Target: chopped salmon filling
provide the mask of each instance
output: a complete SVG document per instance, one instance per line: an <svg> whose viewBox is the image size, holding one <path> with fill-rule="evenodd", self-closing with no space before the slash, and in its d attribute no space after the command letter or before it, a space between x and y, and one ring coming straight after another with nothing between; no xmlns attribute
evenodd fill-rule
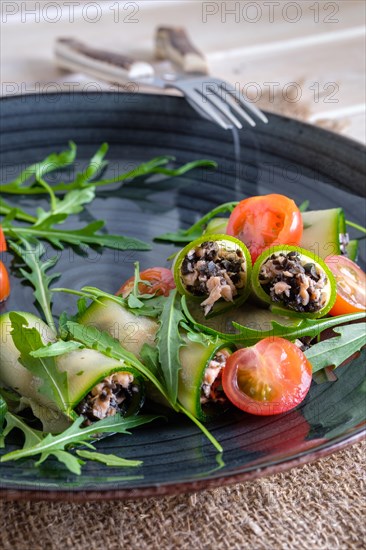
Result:
<svg viewBox="0 0 366 550"><path fill-rule="evenodd" d="M217 241L207 241L194 248L189 251L182 262L181 273L182 282L190 293L197 296L208 296L201 304L206 315L210 312L214 304L221 298L228 302L233 301L239 290L245 286L246 280L246 264L244 254L239 248L233 249L225 249L225 242L221 243Z"/></svg>
<svg viewBox="0 0 366 550"><path fill-rule="evenodd" d="M132 374L128 372L119 372L111 375L95 386L79 404L76 409L77 413L87 418L86 424L114 415L119 412L124 413L128 407L134 393L139 391L138 387L134 384L134 378Z"/></svg>
<svg viewBox="0 0 366 550"><path fill-rule="evenodd" d="M282 252L271 255L262 265L259 275L259 281L263 288L270 296L273 302L278 302L298 312L316 312L322 309L326 303L327 295L325 291L325 287L327 283L327 278L325 272L314 263L301 261L301 255L294 250L286 254Z"/></svg>

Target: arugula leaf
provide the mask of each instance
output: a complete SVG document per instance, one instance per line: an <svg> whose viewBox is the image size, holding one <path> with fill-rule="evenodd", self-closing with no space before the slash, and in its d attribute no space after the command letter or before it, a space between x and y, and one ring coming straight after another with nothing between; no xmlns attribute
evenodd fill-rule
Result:
<svg viewBox="0 0 366 550"><path fill-rule="evenodd" d="M0 462L4 462L37 455L42 455L37 464L38 465L52 455L61 460L68 466L72 464L71 466L79 470L73 473L80 473L80 469L68 456L66 460L64 452L72 456L66 449L71 445L74 446L79 444L86 443L93 439L97 434L110 433L115 433L130 434L129 430L136 427L150 422L160 417L157 416L146 416L141 415L133 417L121 417L119 414L96 422L86 427L82 428L81 426L85 419L80 417L74 421L72 425L59 435L53 435L49 434L44 438L33 445L19 450L13 451L1 457Z"/></svg>
<svg viewBox="0 0 366 550"><path fill-rule="evenodd" d="M172 177L180 176L193 169L201 167L216 168L218 164L213 161L204 159L191 162L174 169L167 168L164 166L175 159L175 157L167 156L163 156L157 157L139 165L134 169L111 178L94 181L90 181L105 165L103 158L108 148L108 144L103 144L91 161L89 166L85 172L77 175L74 181L67 183L60 183L51 187L54 193L62 193L74 190L84 189L89 186L96 187L100 187L116 183L121 183L127 180L131 180L135 178L151 174L161 174ZM35 165L24 171L28 175L20 185L15 185L15 182L22 179L22 175L14 181L2 186L2 190L6 193L19 194L43 194L49 192L43 185L34 185L23 187L22 185L34 172ZM36 182L40 183L42 177L48 173L47 171L39 170L37 174ZM59 166L47 163L45 158L44 164L50 167L49 172L65 166ZM69 164L75 160L75 155L73 159Z"/></svg>
<svg viewBox="0 0 366 550"><path fill-rule="evenodd" d="M31 356L36 358L51 357L63 355L70 352L83 347L83 345L79 342L72 341L72 340L68 341L58 340L57 342L51 343L36 350L29 352Z"/></svg>
<svg viewBox="0 0 366 550"><path fill-rule="evenodd" d="M30 353L46 347L42 340L40 335L36 328L28 328L28 321L21 315L15 312L10 312L9 317L12 325L12 329L11 333L14 344L20 353L19 362L35 376L41 379L42 383L38 389L38 392L48 397L51 401L55 402L62 412L68 412L69 406L67 373L58 371L53 357L35 357Z"/></svg>
<svg viewBox="0 0 366 550"><path fill-rule="evenodd" d="M157 317L160 315L166 300L165 296L147 295L149 294L139 295L131 294L126 298L110 294L95 287L86 286L81 289L85 293L85 297L95 300L99 300L101 298L105 298L121 305L137 316ZM130 295L133 298L130 300ZM64 289L66 292L68 289ZM58 291L62 289L57 289Z"/></svg>
<svg viewBox="0 0 366 550"><path fill-rule="evenodd" d="M97 245L119 250L151 250L149 245L137 239L118 235L104 234L97 233L104 225L104 221L95 221L78 230L54 229L53 225L64 220L66 215L62 214L48 216L40 224L29 227L3 225L3 233L11 237L24 238L36 238L46 240L58 248L63 249L63 244L68 244L76 246L89 245Z"/></svg>
<svg viewBox="0 0 366 550"><path fill-rule="evenodd" d="M144 343L141 349L140 354L141 360L146 367L157 377L161 377L162 376L161 372L161 368L159 362L159 351L157 347L152 346L148 343Z"/></svg>
<svg viewBox="0 0 366 550"><path fill-rule="evenodd" d="M27 213L18 206L16 207L12 205L7 202L0 196L0 214L6 216L6 222L16 219L27 222L32 223L37 223L37 218Z"/></svg>
<svg viewBox="0 0 366 550"><path fill-rule="evenodd" d="M108 466L117 467L135 467L141 465L143 461L137 460L128 460L112 454L105 454L91 451L83 450L77 450L76 454L81 457L89 460L96 461L100 462Z"/></svg>
<svg viewBox="0 0 366 550"><path fill-rule="evenodd" d="M63 199L59 199L55 198L54 204L50 212L40 208L37 209L37 219L34 227L42 226L47 218L52 218L55 220L54 216L65 215L72 215L80 213L83 209L85 204L92 202L95 197L95 193L94 188L90 187L80 190L74 190L70 191L64 195ZM58 217L58 219L62 222L65 218Z"/></svg>
<svg viewBox="0 0 366 550"><path fill-rule="evenodd" d="M29 426L18 416L8 411L5 416L6 426L0 438L0 447L4 447L4 442L9 433L14 429L18 429L22 431L25 438L23 446L23 449L27 449L32 447L38 444L42 441L43 437L43 432L34 429Z"/></svg>
<svg viewBox="0 0 366 550"><path fill-rule="evenodd" d="M253 329L234 322L232 324L237 331L235 334L229 333L223 333L196 321L192 316L189 310L185 296L183 296L181 300L183 312L189 322L194 326L196 330L200 330L204 333L217 337L222 340L239 344L246 347L251 346L263 339L267 337L279 336L291 340L295 340L307 336L315 337L323 331L327 329L336 327L345 323L349 323L353 321L364 319L365 313L356 313L318 319L307 319L309 318L299 319L298 325L285 325L272 321L272 329L263 331Z"/></svg>
<svg viewBox="0 0 366 550"><path fill-rule="evenodd" d="M59 169L65 168L70 165L75 161L77 148L74 142L70 141L69 144L70 149L63 151L60 153L53 153L48 156L42 161L34 164L28 167L20 173L20 175L14 180L1 186L3 193L15 193L20 194L32 192L32 186L24 187L22 186L33 176L35 180L41 178L47 174ZM41 189L41 193L45 193L45 189Z"/></svg>
<svg viewBox="0 0 366 550"><path fill-rule="evenodd" d="M309 349L305 351L305 355L311 363L313 368L313 373L330 366L336 368L356 352L362 349L366 344L366 327L365 323L360 323L337 327L333 330L339 335L312 345Z"/></svg>
<svg viewBox="0 0 366 550"><path fill-rule="evenodd" d="M5 417L7 413L7 404L4 399L2 395L0 393L0 438L3 432L3 427L5 419Z"/></svg>
<svg viewBox="0 0 366 550"><path fill-rule="evenodd" d="M306 212L308 210L310 202L309 200L306 200L302 202L299 207L298 206L300 212Z"/></svg>
<svg viewBox="0 0 366 550"><path fill-rule="evenodd" d="M87 347L94 349L110 357L121 360L132 366L155 385L156 387L175 409L174 405L170 400L167 391L161 382L157 379L155 375L138 360L135 355L123 348L119 342L108 333L99 331L96 327L90 326L86 327L78 323L72 321L68 321L67 326L73 339L79 341Z"/></svg>
<svg viewBox="0 0 366 550"><path fill-rule="evenodd" d="M220 205L209 212L202 217L190 227L184 230L181 229L174 233L170 232L160 235L154 238L155 241L160 241L187 244L201 236L205 227L210 220L222 213L229 212L231 213L239 201L232 201Z"/></svg>
<svg viewBox="0 0 366 550"><path fill-rule="evenodd" d="M178 375L180 368L180 359L179 355L180 349L185 343L180 333L180 323L185 320L180 305L179 296L174 289L165 300L164 306L159 321L159 327L156 337L160 364L166 387L171 400L174 404L177 402L178 386Z"/></svg>
<svg viewBox="0 0 366 550"><path fill-rule="evenodd" d="M42 258L46 252L44 246L37 242L34 247L27 239L21 239L23 247L13 242L9 243L10 248L15 251L18 256L23 260L30 270L30 271L20 268L21 274L31 283L34 288L34 297L38 303L48 325L53 329L55 326L51 310L52 296L49 286L51 282L61 275L57 273L51 275L47 275L47 271L55 265L58 259L57 256L42 262Z"/></svg>

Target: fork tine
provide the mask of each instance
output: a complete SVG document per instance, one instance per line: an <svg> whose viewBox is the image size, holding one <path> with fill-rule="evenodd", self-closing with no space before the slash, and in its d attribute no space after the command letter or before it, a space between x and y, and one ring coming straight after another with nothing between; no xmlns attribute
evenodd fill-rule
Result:
<svg viewBox="0 0 366 550"><path fill-rule="evenodd" d="M221 80L220 88L227 93L240 104L243 109L247 109L253 114L257 116L261 121L267 124L268 123L268 119L263 112L250 102L242 97L239 91L227 88L227 83Z"/></svg>
<svg viewBox="0 0 366 550"><path fill-rule="evenodd" d="M199 92L195 89L184 86L177 86L175 83L174 87L176 87L182 91L189 102L201 115L202 111L212 120L221 126L225 130L232 128L232 126L226 122L225 117L220 114L215 106L208 102L203 102L202 97Z"/></svg>
<svg viewBox="0 0 366 550"><path fill-rule="evenodd" d="M220 89L226 93L229 97L221 100L224 102L240 116L250 124L250 126L255 127L256 123L254 119L245 111L246 104L239 103L236 99L236 97L233 93L232 90L228 89L223 86L224 82L220 84ZM213 92L220 97L219 93L216 90L212 89Z"/></svg>
<svg viewBox="0 0 366 550"><path fill-rule="evenodd" d="M241 123L233 114L230 110L229 105L225 102L216 94L214 90L212 90L215 95L209 97L204 94L200 89L196 88L196 91L201 95L205 102L209 102L213 104L219 111L223 113L226 118L228 118L239 130L243 127Z"/></svg>

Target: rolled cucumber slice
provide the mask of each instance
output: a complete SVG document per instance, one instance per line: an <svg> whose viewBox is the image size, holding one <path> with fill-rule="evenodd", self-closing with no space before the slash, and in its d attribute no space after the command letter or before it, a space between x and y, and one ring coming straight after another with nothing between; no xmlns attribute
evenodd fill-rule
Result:
<svg viewBox="0 0 366 550"><path fill-rule="evenodd" d="M19 362L19 352L14 344L11 332L11 324L8 313L0 316L0 322L2 342L0 361L0 385L13 390L23 397L44 408L67 415L71 418L75 417L74 410L80 402L94 387L108 377L116 373L128 373L133 375L133 383L136 390L123 413L127 415L136 414L143 404L144 398L144 384L140 374L124 362L110 358L92 349L81 349L59 356L55 357L55 367L61 371L67 372L68 384L69 410L60 412L56 404L38 391L43 382L36 377ZM37 329L44 343L56 341L56 334L42 320L31 314L22 312L20 313L28 322L28 327ZM37 409L32 406L33 412Z"/></svg>
<svg viewBox="0 0 366 550"><path fill-rule="evenodd" d="M79 318L79 322L87 326L93 326L101 331L105 331L118 340L125 349L140 357L141 349L144 343L154 345L158 324L154 319L135 315L121 305L106 298L101 298L98 302L94 302Z"/></svg>
<svg viewBox="0 0 366 550"><path fill-rule="evenodd" d="M254 265L252 275L252 288L256 296L263 302L275 307L280 311L301 317L314 318L322 317L328 313L334 305L337 291L335 278L323 260L310 251L298 247L278 245L266 250L259 256ZM278 262L278 257L290 255L294 255L293 260L299 264L305 275L301 275L297 266L291 274L291 267L272 266L272 262ZM307 289L312 287L306 285L306 280L309 284L318 279L321 275L325 287L319 287L321 292L317 298L310 297L316 293L316 288L306 295ZM273 297L271 285L280 286L274 291L277 296ZM321 300L321 306L318 310L316 300ZM316 274L313 278L312 272L315 268ZM307 297L307 302L301 301ZM275 278L271 275L276 272ZM303 283L301 277L305 278Z"/></svg>

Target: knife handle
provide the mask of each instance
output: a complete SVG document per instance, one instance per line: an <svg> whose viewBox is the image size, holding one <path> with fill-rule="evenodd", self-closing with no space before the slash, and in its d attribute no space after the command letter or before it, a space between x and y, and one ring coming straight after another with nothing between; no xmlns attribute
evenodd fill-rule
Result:
<svg viewBox="0 0 366 550"><path fill-rule="evenodd" d="M180 27L170 27L165 26L157 28L155 38L155 51L157 59L168 59L180 67L186 73L194 73L204 75L208 75L208 67L204 56L191 42L184 28Z"/></svg>
<svg viewBox="0 0 366 550"><path fill-rule="evenodd" d="M154 68L148 63L136 61L130 57L117 53L90 47L83 43L72 38L57 38L55 45L55 55L56 61L59 67L70 70L89 74L97 78L110 82L123 84L134 79L149 77L154 76Z"/></svg>

